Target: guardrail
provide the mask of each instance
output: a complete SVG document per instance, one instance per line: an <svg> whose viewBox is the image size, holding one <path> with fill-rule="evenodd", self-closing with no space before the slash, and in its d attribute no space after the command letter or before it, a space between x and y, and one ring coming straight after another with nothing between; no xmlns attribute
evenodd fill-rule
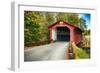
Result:
<svg viewBox="0 0 100 73"><path fill-rule="evenodd" d="M70 43L70 45L68 49L68 59L89 59L90 58L90 54L86 52L87 51L77 46L76 45L74 42L72 43Z"/></svg>
<svg viewBox="0 0 100 73"><path fill-rule="evenodd" d="M76 50L77 47L75 43L74 42L69 44L68 53L68 59L77 59L78 57L77 48Z"/></svg>

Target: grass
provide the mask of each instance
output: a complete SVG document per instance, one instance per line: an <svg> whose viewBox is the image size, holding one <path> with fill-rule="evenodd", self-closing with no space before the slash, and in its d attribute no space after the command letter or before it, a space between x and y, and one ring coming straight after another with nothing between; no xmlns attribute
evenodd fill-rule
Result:
<svg viewBox="0 0 100 73"><path fill-rule="evenodd" d="M78 59L89 59L90 57L90 56L84 49L80 48L73 43L71 44L73 45L71 45L73 49L75 54L75 58Z"/></svg>
<svg viewBox="0 0 100 73"><path fill-rule="evenodd" d="M81 48L77 49L78 53L77 51L78 55L77 58L80 59L88 59L89 58L89 54L87 53L86 52L86 51Z"/></svg>

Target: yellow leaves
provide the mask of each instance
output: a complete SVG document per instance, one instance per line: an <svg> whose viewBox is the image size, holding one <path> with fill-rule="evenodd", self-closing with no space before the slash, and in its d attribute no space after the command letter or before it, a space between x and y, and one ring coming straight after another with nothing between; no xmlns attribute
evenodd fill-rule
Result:
<svg viewBox="0 0 100 73"><path fill-rule="evenodd" d="M84 36L86 35L83 35L82 43L82 47L90 47L90 36L88 35Z"/></svg>
<svg viewBox="0 0 100 73"><path fill-rule="evenodd" d="M25 32L28 32L30 30L28 29L24 29Z"/></svg>

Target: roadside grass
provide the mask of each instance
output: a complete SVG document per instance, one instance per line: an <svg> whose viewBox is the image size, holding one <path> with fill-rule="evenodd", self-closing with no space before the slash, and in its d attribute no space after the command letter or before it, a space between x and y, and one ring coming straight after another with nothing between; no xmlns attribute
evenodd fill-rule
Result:
<svg viewBox="0 0 100 73"><path fill-rule="evenodd" d="M75 59L89 59L90 57L90 56L84 49L80 48L79 47L74 44L76 43L72 43L71 45L74 51L75 55Z"/></svg>

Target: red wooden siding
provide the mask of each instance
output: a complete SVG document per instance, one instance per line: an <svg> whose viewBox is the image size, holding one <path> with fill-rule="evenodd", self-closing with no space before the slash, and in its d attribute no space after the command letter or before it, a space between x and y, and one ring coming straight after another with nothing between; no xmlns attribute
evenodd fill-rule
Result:
<svg viewBox="0 0 100 73"><path fill-rule="evenodd" d="M48 28L50 31L50 40L53 41L52 38L52 29L56 29L58 27L66 27L70 29L70 42L75 42L77 44L81 42L82 38L82 33L81 29L67 22L61 21L57 21L59 22L56 22L48 27Z"/></svg>

